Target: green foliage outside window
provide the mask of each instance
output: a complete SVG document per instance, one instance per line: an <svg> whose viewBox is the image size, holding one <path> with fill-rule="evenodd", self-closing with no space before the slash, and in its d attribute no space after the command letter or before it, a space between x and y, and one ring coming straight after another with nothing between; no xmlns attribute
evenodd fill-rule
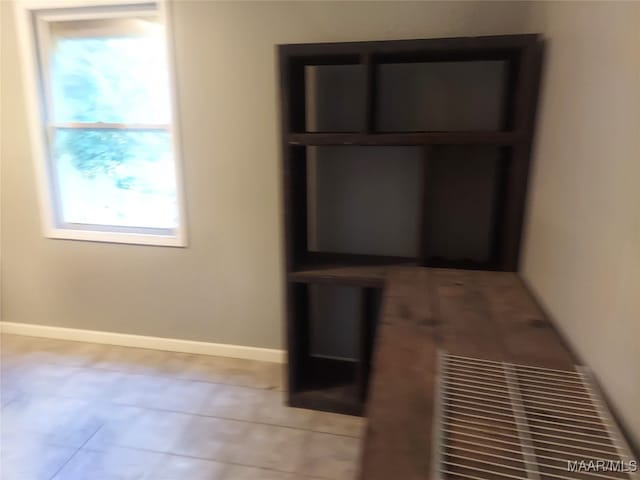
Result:
<svg viewBox="0 0 640 480"><path fill-rule="evenodd" d="M59 122L118 123L168 123L168 106L164 76L156 73L164 71L162 52L157 43L143 37L123 37L119 38L65 38L56 42L53 66L53 79L52 83L55 120ZM99 175L107 175L113 178L119 188L130 188L133 182L129 176L122 178L119 174L119 167L131 161L154 161L166 154L169 148L168 135L163 131L140 131L109 129L61 129L57 131L56 156L69 155L74 166L86 177L93 178Z"/></svg>

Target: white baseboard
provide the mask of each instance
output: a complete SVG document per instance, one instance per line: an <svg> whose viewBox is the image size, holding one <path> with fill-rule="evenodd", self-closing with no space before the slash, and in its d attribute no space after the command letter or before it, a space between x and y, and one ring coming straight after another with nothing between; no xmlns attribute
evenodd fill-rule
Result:
<svg viewBox="0 0 640 480"><path fill-rule="evenodd" d="M237 345L213 343L180 339L145 336L110 332L78 329L50 326L9 322L0 322L0 332L10 334L95 343L169 351L265 361L280 363L285 363L285 352L281 350Z"/></svg>

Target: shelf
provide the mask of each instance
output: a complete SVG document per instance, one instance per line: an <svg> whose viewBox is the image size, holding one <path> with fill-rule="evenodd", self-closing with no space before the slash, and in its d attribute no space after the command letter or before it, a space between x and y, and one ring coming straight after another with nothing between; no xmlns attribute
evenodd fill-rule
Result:
<svg viewBox="0 0 640 480"><path fill-rule="evenodd" d="M503 271L495 263L489 262L479 262L468 259L458 260L450 260L439 257L430 257L426 262L426 267L436 268L453 269L470 270L493 271Z"/></svg>
<svg viewBox="0 0 640 480"><path fill-rule="evenodd" d="M303 133L291 133L287 135L287 144L292 145L314 146L329 145L339 146L344 145L383 146L408 146L438 144L445 144L449 145L458 144L512 145L518 143L520 136L514 132L487 131L489 132L423 132L401 133Z"/></svg>
<svg viewBox="0 0 640 480"><path fill-rule="evenodd" d="M357 62L365 55L374 51L378 62L395 61L399 58L414 60L426 55L429 59L452 56L457 58L464 56L474 59L489 55L503 54L535 44L541 39L540 33L528 34L446 38L414 39L387 41L383 40L362 42L363 41L335 43L331 42L317 43L287 44L278 46L280 55L306 61L310 64L345 63Z"/></svg>
<svg viewBox="0 0 640 480"><path fill-rule="evenodd" d="M395 267L416 265L415 264L405 264L334 267L318 267L301 269L288 274L288 281L298 283L318 283L378 288L384 287L385 280L390 270ZM473 270L497 271L502 270L492 263L476 262L469 260L456 261L439 258L430 258L426 263L428 267L439 268Z"/></svg>
<svg viewBox="0 0 640 480"><path fill-rule="evenodd" d="M388 271L393 265L374 265L370 266L323 267L308 268L288 273L288 281L300 283L325 283L349 285L355 285L365 287L382 287Z"/></svg>
<svg viewBox="0 0 640 480"><path fill-rule="evenodd" d="M360 389L357 383L357 362L313 356L307 358L303 364L305 368L303 382L296 387L290 385L290 393L289 404L294 407L320 410L352 415L363 415L363 403L359 394Z"/></svg>
<svg viewBox="0 0 640 480"><path fill-rule="evenodd" d="M339 412L343 414L361 416L364 414L364 404L358 398L358 388L354 385L340 385L337 386L313 390L309 390L291 393L290 398L289 405L293 407L311 409L332 412Z"/></svg>

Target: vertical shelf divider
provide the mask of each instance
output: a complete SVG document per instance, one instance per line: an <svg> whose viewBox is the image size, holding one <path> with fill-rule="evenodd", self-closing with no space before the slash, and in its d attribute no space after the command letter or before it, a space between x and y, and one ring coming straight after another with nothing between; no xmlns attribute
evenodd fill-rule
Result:
<svg viewBox="0 0 640 480"><path fill-rule="evenodd" d="M376 107L377 100L376 96L377 82L377 77L376 66L374 62L373 55L370 53L364 53L361 57L361 63L364 64L366 70L365 85L365 123L363 133L374 133L376 128Z"/></svg>
<svg viewBox="0 0 640 480"><path fill-rule="evenodd" d="M512 154L514 153L509 149L502 147L498 160L495 185L493 195L493 216L491 228L491 232L490 259L491 263L497 267L504 265L507 260L502 255L505 238L505 220L507 209L507 193L509 172L513 164Z"/></svg>
<svg viewBox="0 0 640 480"><path fill-rule="evenodd" d="M304 147L289 147L287 179L290 190L290 213L292 223L290 226L290 241L293 248L292 253L291 266L297 265L307 256L308 246L308 210L307 203L308 199L307 182L307 149Z"/></svg>
<svg viewBox="0 0 640 480"><path fill-rule="evenodd" d="M521 139L511 150L511 161L508 171L506 191L504 200L505 204L502 237L502 250L499 261L500 270L518 271L519 267L521 236L528 181L532 142L542 64L543 46L542 42L535 42L521 48L514 85L514 104L513 108L514 118L513 129L519 134Z"/></svg>
<svg viewBox="0 0 640 480"><path fill-rule="evenodd" d="M304 383L303 377L309 369L310 335L309 313L309 296L307 284L297 283L288 283L287 288L287 295L288 299L287 312L289 319L287 326L289 366L288 367L288 388L290 393L294 393L300 391Z"/></svg>
<svg viewBox="0 0 640 480"><path fill-rule="evenodd" d="M369 373L371 369L371 360L375 329L375 289L366 287L362 287L360 294L360 310L358 339L359 343L358 350L357 380L358 396L361 401L365 403L368 389Z"/></svg>
<svg viewBox="0 0 640 480"><path fill-rule="evenodd" d="M423 160L422 164L423 168L421 186L421 204L418 210L420 216L419 221L420 226L419 233L419 256L418 260L420 265L427 266L429 259L431 250L430 241L430 237L432 226L430 215L432 203L433 187L431 189L433 169L432 167L433 147L426 145L423 149Z"/></svg>

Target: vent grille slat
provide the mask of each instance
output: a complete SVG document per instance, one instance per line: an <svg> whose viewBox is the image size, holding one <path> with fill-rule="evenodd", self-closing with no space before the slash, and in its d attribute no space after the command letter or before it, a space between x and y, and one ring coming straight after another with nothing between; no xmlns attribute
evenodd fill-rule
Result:
<svg viewBox="0 0 640 480"><path fill-rule="evenodd" d="M440 351L438 359L438 378L435 407L433 464L434 478L444 480L482 480L505 479L536 480L572 480L618 479L639 480L629 448L596 389L588 371L580 366L574 372L452 355Z"/></svg>

